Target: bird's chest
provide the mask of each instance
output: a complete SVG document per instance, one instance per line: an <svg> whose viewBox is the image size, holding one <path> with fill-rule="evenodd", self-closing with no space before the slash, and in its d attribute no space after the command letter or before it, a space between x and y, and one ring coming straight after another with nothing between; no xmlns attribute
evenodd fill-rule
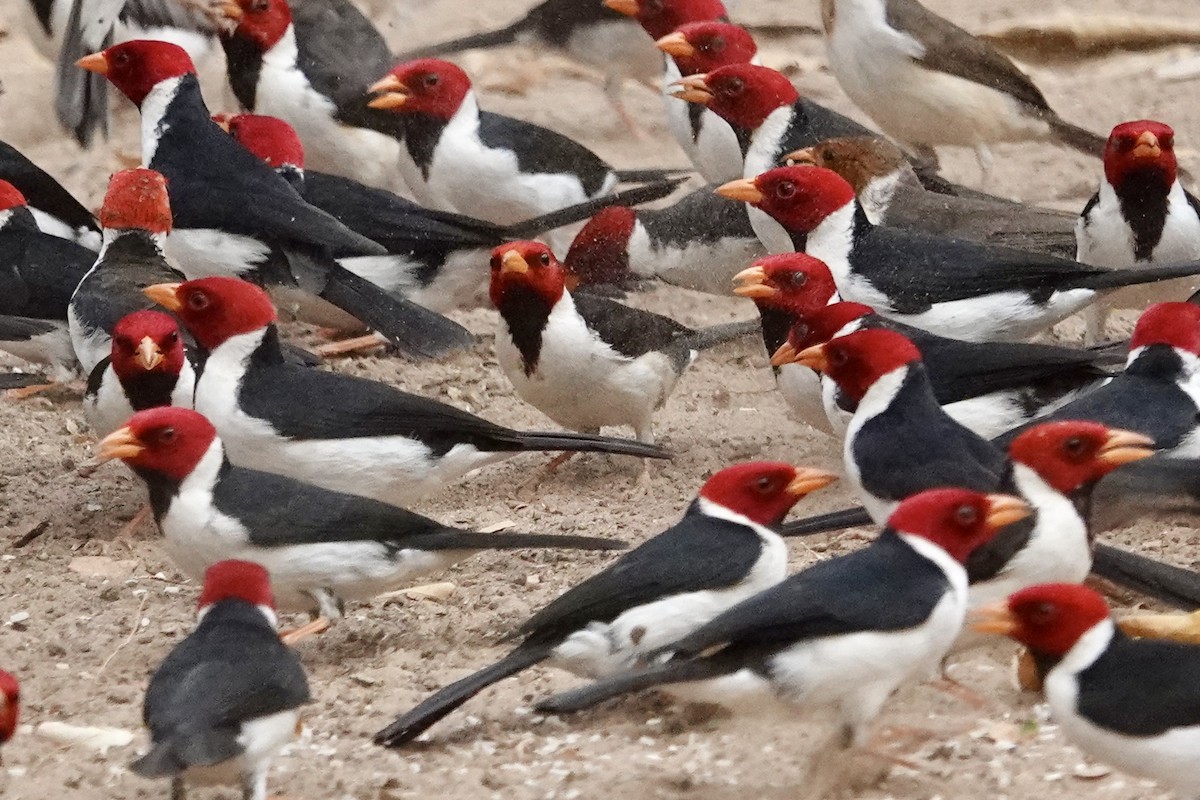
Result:
<svg viewBox="0 0 1200 800"><path fill-rule="evenodd" d="M196 579L202 578L206 569L214 563L239 555L239 550L246 545L249 537L243 526L235 519L218 511L213 505L211 492L205 488L189 487L185 484L171 502L166 512L159 521L171 558L183 572Z"/></svg>

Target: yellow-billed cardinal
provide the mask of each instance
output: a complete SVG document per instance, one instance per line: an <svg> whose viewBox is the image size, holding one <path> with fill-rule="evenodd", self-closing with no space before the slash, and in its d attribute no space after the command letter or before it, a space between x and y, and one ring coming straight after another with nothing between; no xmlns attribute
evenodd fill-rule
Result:
<svg viewBox="0 0 1200 800"><path fill-rule="evenodd" d="M1200 261L1122 270L1091 267L1066 259L939 236L872 225L856 201L853 187L835 172L820 167L791 166L772 169L757 176L728 183L717 190L726 197L743 200L769 214L789 234L791 248L824 260L833 274L842 299L867 304L881 314L942 335L970 341L1027 338L1087 306L1107 290L1200 273Z"/></svg>
<svg viewBox="0 0 1200 800"><path fill-rule="evenodd" d="M298 657L279 639L271 579L264 567L244 561L224 560L212 565L204 574L195 630L172 650L153 673L143 705L143 719L150 732L151 750L129 766L135 773L148 778L171 778L173 799L185 797L185 782L196 785L231 784L241 786L243 800L267 800L266 785L271 758L300 731L300 708L311 701L307 678Z"/></svg>
<svg viewBox="0 0 1200 800"><path fill-rule="evenodd" d="M1175 263L1200 257L1200 201L1184 189L1178 180L1173 128L1158 121L1139 120L1118 124L1111 132L1104 153L1104 174L1098 189L1079 216L1075 230L1078 247L1076 259L1087 264L1122 269L1137 265ZM1091 306L1086 315L1089 340L1098 341L1103 337L1107 310L1113 307L1143 308L1147 303L1185 296L1195 289L1195 281L1179 282L1123 292Z"/></svg>
<svg viewBox="0 0 1200 800"><path fill-rule="evenodd" d="M130 313L117 322L112 331L110 356L100 361L91 372L83 401L83 411L90 426L97 435L104 436L119 428L137 411L163 406L192 407L196 371L185 351L182 334L174 318L160 311L144 310Z"/></svg>
<svg viewBox="0 0 1200 800"><path fill-rule="evenodd" d="M15 733L20 711L20 690L18 681L12 674L0 669L0 744L7 743Z"/></svg>
<svg viewBox="0 0 1200 800"><path fill-rule="evenodd" d="M932 674L961 631L967 607L967 575L963 564L1000 529L1029 515L1029 505L1016 497L949 488L924 492L905 501L892 513L882 534L864 549L818 563L730 608L690 634L652 650L645 657L672 656L669 660L543 700L537 710L553 713L575 712L617 695L662 685L703 683L692 690L709 700L741 708L752 707L755 701L781 701L797 706L833 706L839 726L834 745L839 749L865 745L869 725L898 686Z"/></svg>
<svg viewBox="0 0 1200 800"><path fill-rule="evenodd" d="M1042 93L1020 69L990 45L921 5L917 0L822 0L821 5L830 68L849 98L893 138L917 148L947 145L974 147L986 177L992 163L989 143L1038 139L1053 140L1085 153L1100 156L1104 145L1104 138L1063 120L1051 109Z"/></svg>
<svg viewBox="0 0 1200 800"><path fill-rule="evenodd" d="M196 385L195 408L213 421L233 461L240 466L274 472L329 489L402 505L438 490L476 468L528 451L553 450L609 452L646 457L669 457L660 447L622 439L566 433L517 432L436 400L410 394L383 383L345 375L293 366L282 361L273 305L261 289L237 279L216 277L147 288L146 294L175 313L209 355Z"/></svg>
<svg viewBox="0 0 1200 800"><path fill-rule="evenodd" d="M88 374L111 355L111 334L119 320L136 311L154 308L154 304L141 292L146 286L180 280L184 278L167 260L164 254L165 241L172 228L172 218L166 181L161 174L153 170L139 168L117 172L112 177L100 211L100 219L104 234L103 246L94 264L81 279L71 295L68 317L74 351Z"/></svg>
<svg viewBox="0 0 1200 800"><path fill-rule="evenodd" d="M786 545L774 531L800 498L836 480L832 474L776 462L752 462L723 469L708 479L679 522L633 550L539 610L512 635L523 641L503 659L441 689L375 735L375 742L387 746L404 745L491 684L544 661L590 679L604 678L635 666L638 657L687 634L731 606L784 579L786 572Z"/></svg>
<svg viewBox="0 0 1200 800"><path fill-rule="evenodd" d="M96 258L95 252L75 242L40 230L21 193L10 183L0 179L0 288L0 348L25 360L50 366L57 380L68 380L75 375L78 364L72 345L67 320L71 294Z"/></svg>
<svg viewBox="0 0 1200 800"><path fill-rule="evenodd" d="M680 77L708 73L722 66L750 62L755 59L757 48L752 36L743 28L717 20L688 22L657 41L656 46L668 55L663 83L668 128L677 142L706 181L720 183L742 176L743 158L738 136L728 122L703 104L690 103L672 93L672 86Z"/></svg>
<svg viewBox="0 0 1200 800"><path fill-rule="evenodd" d="M93 214L56 180L8 143L0 141L0 180L7 180L26 198L27 204L41 231L72 240L92 250L98 250L101 243L99 226Z"/></svg>
<svg viewBox="0 0 1200 800"><path fill-rule="evenodd" d="M596 550L623 549L625 543L596 537L513 533L482 533L454 528L396 506L353 495L327 490L284 476L231 465L214 428L200 413L187 408L161 407L138 412L125 425L102 439L98 451L100 459L120 458L146 482L153 511L174 561L184 573L197 578L215 562L236 557L261 564L270 572L279 606L287 610L316 612L326 619L339 618L345 601L363 600L404 586L417 576L446 568L483 549L558 548Z"/></svg>
<svg viewBox="0 0 1200 800"><path fill-rule="evenodd" d="M496 357L518 395L564 427L596 434L604 426L632 426L639 442L653 443L652 416L668 399L677 381L701 350L758 331L758 321L725 324L693 330L669 318L587 293L571 294L565 287L565 270L547 245L530 241L505 244L492 251L490 295L508 330L496 340Z"/></svg>
<svg viewBox="0 0 1200 800"><path fill-rule="evenodd" d="M1070 584L1051 584L1028 588L995 605L977 611L972 624L980 632L1007 635L1030 649L1044 682L1044 691L1053 719L1068 740L1091 757L1134 775L1150 778L1184 798L1197 796L1200 786L1200 647L1176 642L1130 638L1114 623L1104 598L1088 587Z"/></svg>
<svg viewBox="0 0 1200 800"><path fill-rule="evenodd" d="M714 294L727 295L730 279L750 261L764 254L765 250L749 220L746 205L714 194L711 186L692 191L670 206L652 209L615 206L600 211L577 233L565 258L565 266L584 284L623 284L627 282L654 278L673 285Z"/></svg>
<svg viewBox="0 0 1200 800"><path fill-rule="evenodd" d="M385 253L383 247L355 233L325 213L304 202L287 181L231 139L209 117L190 58L182 49L164 42L136 40L81 58L80 67L104 75L141 110L143 165L161 172L167 179L174 225L167 241L167 254L188 276L235 275L277 284L296 285L375 329L406 350L423 355L435 355L469 343L469 335L462 327L424 308L386 292L340 266L334 258Z"/></svg>
<svg viewBox="0 0 1200 800"><path fill-rule="evenodd" d="M391 189L401 188L403 182L395 172L400 144L392 137L375 129L390 122L390 114L367 107L367 88L396 62L378 29L350 2L302 2L290 4L285 0L231 0L223 4L232 26L221 33L229 84L243 110L281 118L294 127L304 143L311 166L322 171L351 178L364 184Z"/></svg>
<svg viewBox="0 0 1200 800"><path fill-rule="evenodd" d="M485 299L488 276L486 266L490 250L505 241L532 238L559 226L582 221L607 204L648 202L668 195L677 185L677 181L664 181L605 196L506 227L453 213L426 208L383 189L370 187L348 178L305 169L305 150L293 127L277 117L242 114L214 117L240 143L287 178L307 202L327 212L356 232L386 247L389 255L340 259L343 266L388 291L397 292L426 307L439 311L478 304Z"/></svg>
<svg viewBox="0 0 1200 800"><path fill-rule="evenodd" d="M393 132L401 143L398 165L415 198L425 206L452 211L505 226L610 193L619 181L657 179L667 174L660 170L618 172L581 144L563 135L521 120L481 110L466 72L452 63L436 59L421 59L396 66L370 88L379 94L368 105L393 112Z"/></svg>
<svg viewBox="0 0 1200 800"><path fill-rule="evenodd" d="M1077 217L1068 212L1026 205L980 193L948 193L927 189L900 149L882 136L855 136L834 138L785 155L788 164L807 164L831 169L850 183L868 220L877 225L913 230L1071 258L1076 256L1075 225Z"/></svg>

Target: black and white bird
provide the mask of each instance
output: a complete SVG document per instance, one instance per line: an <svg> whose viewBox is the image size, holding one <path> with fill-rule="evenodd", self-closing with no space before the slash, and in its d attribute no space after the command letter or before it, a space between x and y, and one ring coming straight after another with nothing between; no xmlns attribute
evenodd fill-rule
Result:
<svg viewBox="0 0 1200 800"><path fill-rule="evenodd" d="M288 182L230 138L209 116L191 60L182 49L164 42L137 40L80 59L80 67L104 75L138 107L141 113L143 165L162 173L167 179L174 224L167 241L167 256L188 276L223 275L250 278L271 285L299 289L303 297L294 310L309 319L335 327L372 327L402 348L420 355L435 355L469 344L469 332L434 312L386 292L340 266L335 259L341 257L385 254L385 248L355 233L324 212L304 202Z"/></svg>
<svg viewBox="0 0 1200 800"><path fill-rule="evenodd" d="M324 488L403 506L438 490L472 470L523 452L548 450L605 452L647 457L670 457L662 448L631 440L567 433L515 431L436 400L411 394L380 382L287 364L280 351L275 310L266 294L257 287L237 279L216 277L147 288L146 294L177 315L208 355L196 384L195 407L215 425L233 462L240 466L282 474Z"/></svg>
<svg viewBox="0 0 1200 800"><path fill-rule="evenodd" d="M25 198L28 207L43 232L70 239L92 250L98 250L101 244L99 225L93 214L54 178L35 164L10 144L0 141L0 179L12 184Z"/></svg>
<svg viewBox="0 0 1200 800"><path fill-rule="evenodd" d="M1027 338L1091 304L1106 291L1200 273L1200 261L1117 270L1088 266L1071 260L932 235L871 225L857 202L853 187L835 172L820 167L794 166L771 169L757 176L726 184L717 190L728 198L743 200L766 212L789 234L788 248L820 258L832 272L842 299L865 304L886 316L947 337L972 341Z"/></svg>
<svg viewBox="0 0 1200 800"><path fill-rule="evenodd" d="M496 358L519 396L559 424L573 430L597 434L605 426L631 426L639 442L653 443L652 415L666 403L678 380L702 350L758 331L758 320L692 329L669 318L587 293L572 294L565 287L566 271L547 245L531 241L501 245L492 254L491 300L504 320L506 331L496 339Z"/></svg>
<svg viewBox="0 0 1200 800"><path fill-rule="evenodd" d="M1118 124L1110 134L1104 153L1104 175L1097 190L1078 218L1075 231L1078 248L1076 258L1082 263L1111 268L1126 268L1143 265L1176 263L1200 258L1200 202L1179 183L1173 129L1159 121L1141 120ZM1092 306L1086 313L1088 339L1099 342L1103 337L1107 312L1112 307L1142 308L1152 302L1184 298L1194 292L1196 281L1178 281L1172 283L1121 292Z"/></svg>
<svg viewBox="0 0 1200 800"><path fill-rule="evenodd" d="M212 565L204 574L196 628L167 655L152 675L143 706L143 720L150 733L151 749L129 767L146 778L171 778L171 798L185 798L185 785L238 784L245 800L267 800L266 786L271 759L300 732L301 708L312 701L304 669L295 653L279 640L271 579L262 565L227 559Z"/></svg>
<svg viewBox="0 0 1200 800"><path fill-rule="evenodd" d="M491 684L543 662L595 680L635 667L639 656L681 638L731 606L784 579L786 572L786 545L774 531L798 500L835 480L831 473L774 462L752 462L725 468L708 479L679 522L623 556L603 570L575 586L527 619L513 635L523 641L502 659L439 690L375 735L375 743L395 747L409 742Z"/></svg>
<svg viewBox="0 0 1200 800"><path fill-rule="evenodd" d="M483 533L447 526L409 510L366 498L327 490L287 477L231 465L214 428L200 413L186 408L162 407L139 412L99 443L100 459L120 458L147 483L153 511L175 564L188 576L199 577L216 562L234 558L259 563L270 572L280 608L319 614L322 622L342 617L344 602L367 600L378 594L402 588L416 577L446 568L484 549L558 548L590 550L623 549L624 542L584 536L509 533ZM278 502L264 503L263 498L278 498Z"/></svg>

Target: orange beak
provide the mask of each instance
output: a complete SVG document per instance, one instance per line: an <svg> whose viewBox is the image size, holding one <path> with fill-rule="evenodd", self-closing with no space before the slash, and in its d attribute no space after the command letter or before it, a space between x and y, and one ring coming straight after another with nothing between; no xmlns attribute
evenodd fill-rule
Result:
<svg viewBox="0 0 1200 800"><path fill-rule="evenodd" d="M686 38L682 33L675 31L657 40L655 46L660 50L676 58L690 58L696 55L696 49Z"/></svg>
<svg viewBox="0 0 1200 800"><path fill-rule="evenodd" d="M143 294L156 303L173 312L179 312L183 306L177 295L177 291L181 283L165 283L148 286L143 289Z"/></svg>
<svg viewBox="0 0 1200 800"><path fill-rule="evenodd" d="M122 427L102 439L98 445L97 456L102 462L114 459L126 459L136 457L145 449L145 445L129 427Z"/></svg>
<svg viewBox="0 0 1200 800"><path fill-rule="evenodd" d="M611 10L624 15L632 17L637 16L640 10L640 5L638 0L603 0L602 5Z"/></svg>
<svg viewBox="0 0 1200 800"><path fill-rule="evenodd" d="M1020 626L1019 620L1014 616L1008 606L1007 601L1001 601L977 608L971 614L970 627L977 632L988 634L1011 636L1019 630Z"/></svg>
<svg viewBox="0 0 1200 800"><path fill-rule="evenodd" d="M239 3L234 0L225 0L219 4L217 11L226 19L231 22L236 23L240 22L244 16L244 11Z"/></svg>
<svg viewBox="0 0 1200 800"><path fill-rule="evenodd" d="M838 475L813 468L803 467L797 467L795 476L786 488L787 493L795 497L803 497L812 492L816 491L837 481Z"/></svg>
<svg viewBox="0 0 1200 800"><path fill-rule="evenodd" d="M503 255L501 259L501 274L525 274L529 272L529 265L522 255L517 250L508 250Z"/></svg>
<svg viewBox="0 0 1200 800"><path fill-rule="evenodd" d="M988 494L987 499L986 524L993 531L997 531L1016 522L1026 518L1032 514L1032 509L1024 500L1010 495L1000 494Z"/></svg>
<svg viewBox="0 0 1200 800"><path fill-rule="evenodd" d="M109 71L109 67L107 59L103 52L98 52L87 55L75 62L76 66L88 71L101 75L107 75Z"/></svg>
<svg viewBox="0 0 1200 800"><path fill-rule="evenodd" d="M1151 457L1155 454L1154 441L1150 438L1136 432L1119 429L1110 429L1104 445L1100 449L1098 457L1101 461L1114 467Z"/></svg>
<svg viewBox="0 0 1200 800"><path fill-rule="evenodd" d="M368 106L372 108L390 110L401 108L409 99L409 89L398 77L389 73L367 89L369 93L383 93L368 102Z"/></svg>
<svg viewBox="0 0 1200 800"><path fill-rule="evenodd" d="M794 358L792 363L800 364L821 373L827 371L829 364L826 356L824 343L810 347L798 353ZM774 364L774 356L772 360Z"/></svg>
<svg viewBox="0 0 1200 800"><path fill-rule="evenodd" d="M725 183L716 189L715 193L729 199L748 203L752 205L757 205L763 201L764 196L755 184L755 180L743 178Z"/></svg>
<svg viewBox="0 0 1200 800"><path fill-rule="evenodd" d="M692 75L680 79L671 84L668 92L674 97L693 103L704 105L708 104L713 98L713 93L707 85L704 75Z"/></svg>
<svg viewBox="0 0 1200 800"><path fill-rule="evenodd" d="M1132 152L1133 156L1138 159L1156 160L1162 155L1162 148L1155 134L1149 131L1144 131L1139 137Z"/></svg>
<svg viewBox="0 0 1200 800"><path fill-rule="evenodd" d="M163 362L164 357L158 344L149 336L145 336L140 342L137 349L135 357L136 362L146 371L152 371Z"/></svg>
<svg viewBox="0 0 1200 800"><path fill-rule="evenodd" d="M785 341L775 352L771 357L770 362L771 366L778 367L788 364L795 363L799 352L792 346L790 342Z"/></svg>
<svg viewBox="0 0 1200 800"><path fill-rule="evenodd" d="M761 266L752 266L736 274L733 279L738 285L733 289L733 293L738 296L754 299L775 297L780 293L778 289L768 283L765 271Z"/></svg>

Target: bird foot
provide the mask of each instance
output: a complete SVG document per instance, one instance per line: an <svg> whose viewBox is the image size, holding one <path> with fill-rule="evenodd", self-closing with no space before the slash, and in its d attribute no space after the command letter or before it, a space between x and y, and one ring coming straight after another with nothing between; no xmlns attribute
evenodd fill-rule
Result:
<svg viewBox="0 0 1200 800"><path fill-rule="evenodd" d="M231 33L237 26L237 21L230 17L226 9L231 4L226 0L177 0L177 2L187 10L197 13L209 21L214 27Z"/></svg>
<svg viewBox="0 0 1200 800"><path fill-rule="evenodd" d="M514 496L522 502L529 503L536 499L538 491L544 480L554 474L560 467L578 453L574 451L565 451L555 456L542 468L536 471L525 481L517 487Z"/></svg>
<svg viewBox="0 0 1200 800"><path fill-rule="evenodd" d="M1189 644L1200 644L1200 610L1185 614L1151 614L1134 616L1119 620L1118 624L1122 631L1128 635L1143 638L1160 639Z"/></svg>
<svg viewBox="0 0 1200 800"><path fill-rule="evenodd" d="M8 397L15 400L25 400L53 389L57 388L59 384L55 382L40 384L7 390L4 394Z"/></svg>
<svg viewBox="0 0 1200 800"><path fill-rule="evenodd" d="M149 504L144 504L134 516L131 520L119 529L114 537L114 541L120 541L128 547L129 542L140 527L150 517L152 509Z"/></svg>
<svg viewBox="0 0 1200 800"><path fill-rule="evenodd" d="M1041 694L1042 689L1042 680L1031 652L1023 647L1017 656L1016 669L1016 678L1019 686L1022 690Z"/></svg>
<svg viewBox="0 0 1200 800"><path fill-rule="evenodd" d="M295 629L279 631L279 637L283 643L289 646L293 646L306 639L324 632L331 627L331 620L325 617L319 617Z"/></svg>
<svg viewBox="0 0 1200 800"><path fill-rule="evenodd" d="M332 342L316 347L313 351L323 358L344 357L368 351L387 346L388 342L376 334L372 333L367 335Z"/></svg>

